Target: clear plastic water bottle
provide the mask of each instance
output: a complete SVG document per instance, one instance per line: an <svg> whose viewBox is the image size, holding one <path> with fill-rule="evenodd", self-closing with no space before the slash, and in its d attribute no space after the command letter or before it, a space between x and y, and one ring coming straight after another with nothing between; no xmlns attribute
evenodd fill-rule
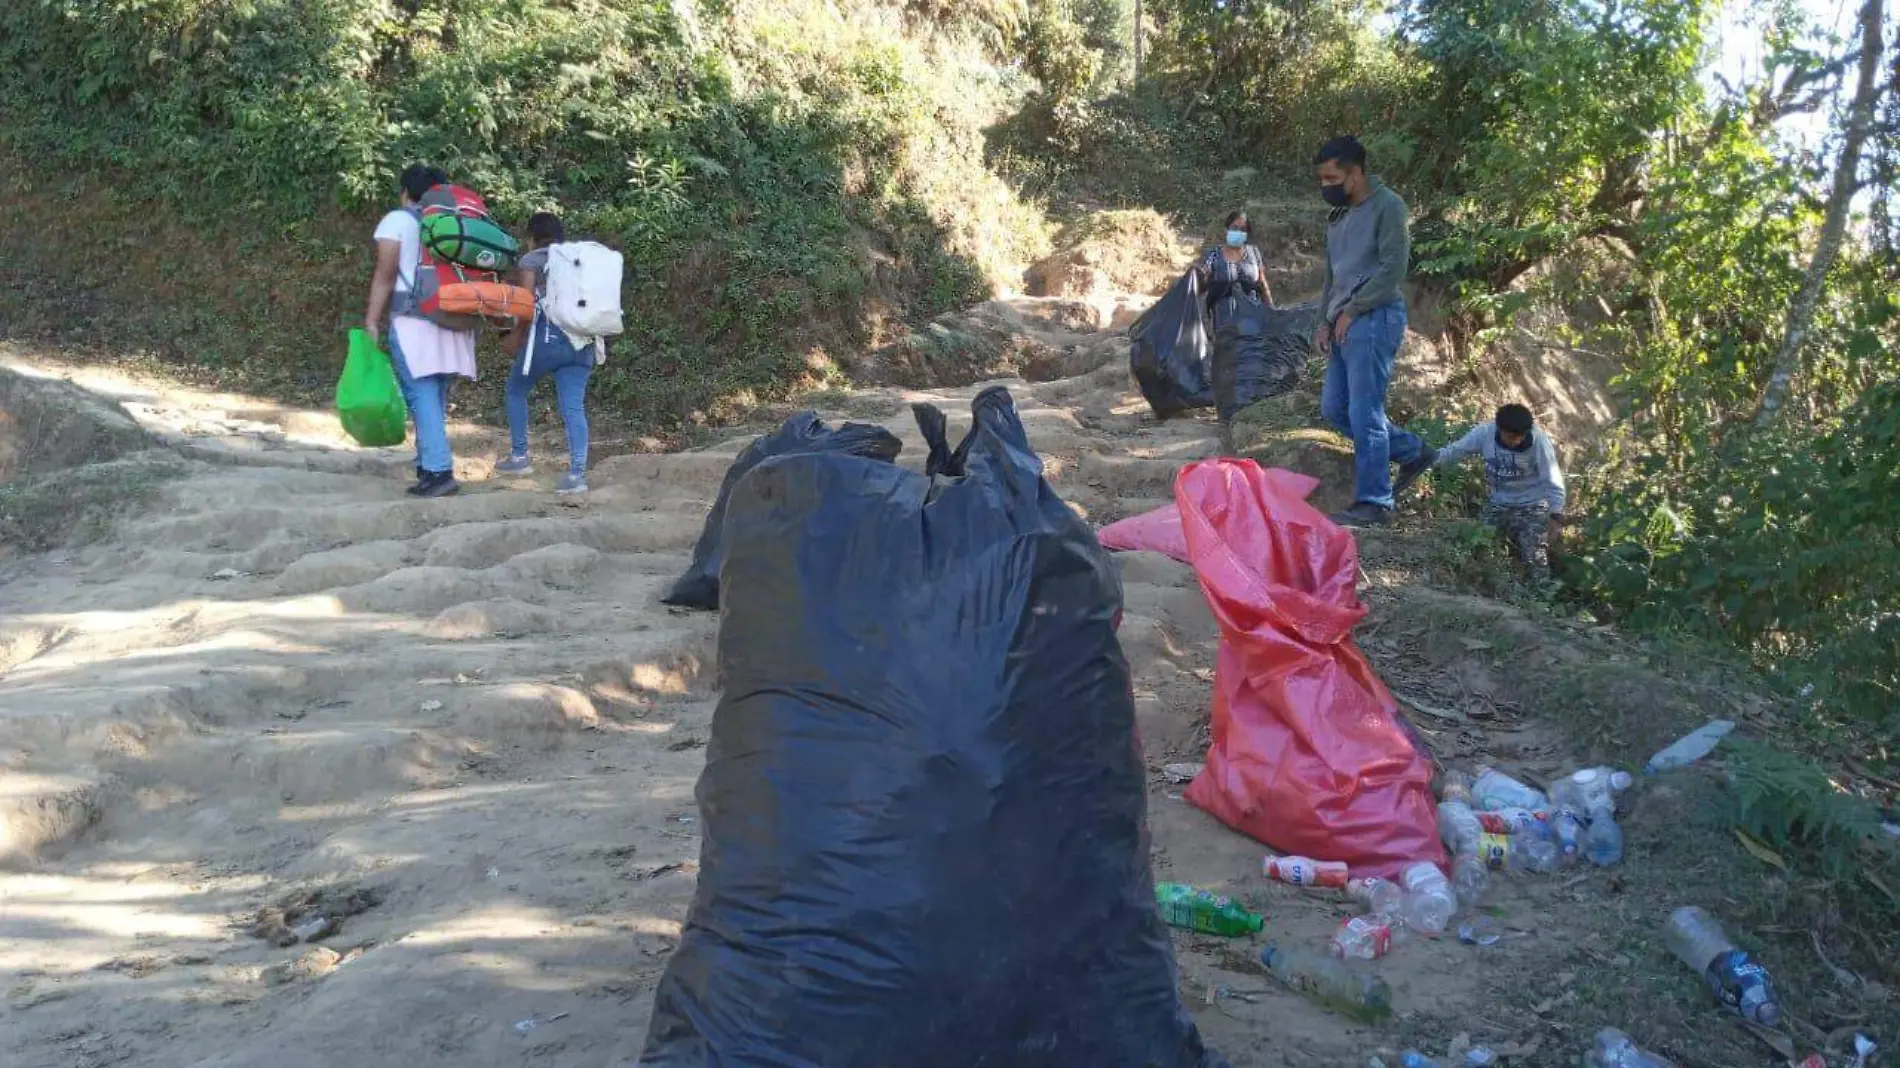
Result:
<svg viewBox="0 0 1900 1068"><path fill-rule="evenodd" d="M1476 852L1479 838L1483 830L1477 815L1466 802L1457 800L1444 800L1438 804L1438 826L1443 840L1451 853Z"/></svg>
<svg viewBox="0 0 1900 1068"><path fill-rule="evenodd" d="M1334 956L1350 960L1375 960L1384 956L1390 949L1394 933L1392 920L1378 915L1364 915L1349 918L1340 925L1333 938L1332 951Z"/></svg>
<svg viewBox="0 0 1900 1068"><path fill-rule="evenodd" d="M1674 1068L1673 1063L1639 1048L1628 1035L1614 1028L1605 1028L1596 1035L1594 1047L1588 1062L1589 1068Z"/></svg>
<svg viewBox="0 0 1900 1068"><path fill-rule="evenodd" d="M1683 737L1658 752L1649 759L1644 769L1645 774L1651 775L1690 764L1707 755L1736 725L1731 721L1717 719Z"/></svg>
<svg viewBox="0 0 1900 1068"><path fill-rule="evenodd" d="M1324 1006L1367 1022L1376 1022L1391 1014L1391 989L1378 975L1359 971L1345 962L1293 947L1282 948L1270 943L1261 950L1260 959L1272 978Z"/></svg>
<svg viewBox="0 0 1900 1068"><path fill-rule="evenodd" d="M1607 867L1617 865L1623 857L1624 841L1622 830L1609 811L1604 810L1592 816L1584 836L1584 853L1597 867Z"/></svg>
<svg viewBox="0 0 1900 1068"><path fill-rule="evenodd" d="M1450 881L1437 865L1427 862L1417 862L1404 870L1401 880L1406 892L1401 913L1407 927L1431 938L1443 933L1456 913L1458 903Z"/></svg>
<svg viewBox="0 0 1900 1068"><path fill-rule="evenodd" d="M1462 802L1469 805L1472 799L1471 785L1472 781L1469 775L1461 771L1446 771L1441 779L1440 800Z"/></svg>
<svg viewBox="0 0 1900 1068"><path fill-rule="evenodd" d="M1579 805L1586 811L1594 811L1600 808L1608 808L1613 814L1616 807L1616 796L1632 784L1632 777L1626 772L1604 766L1578 769L1561 781L1570 784ZM1554 783L1551 792L1554 801L1560 788Z"/></svg>
<svg viewBox="0 0 1900 1068"><path fill-rule="evenodd" d="M1771 980L1766 970L1747 953L1730 942L1718 921L1698 907L1683 907L1672 913L1665 929L1665 940L1672 953L1687 966L1703 976L1718 1000L1744 1018L1768 1027L1778 1026L1781 1013Z"/></svg>
<svg viewBox="0 0 1900 1068"><path fill-rule="evenodd" d="M1492 811L1508 808L1522 808L1540 812L1549 808L1549 802L1543 792L1488 766L1481 765L1470 790L1475 807L1481 810Z"/></svg>
<svg viewBox="0 0 1900 1068"><path fill-rule="evenodd" d="M1559 866L1559 848L1551 838L1527 832L1509 836L1509 852L1505 867L1513 873L1546 873L1557 870Z"/></svg>
<svg viewBox="0 0 1900 1068"><path fill-rule="evenodd" d="M1553 798L1553 803L1559 806L1552 813L1549 823L1553 840L1558 850L1558 862L1560 867L1570 867L1576 864L1582 852L1582 843L1585 831L1585 821L1576 810L1563 806Z"/></svg>
<svg viewBox="0 0 1900 1068"><path fill-rule="evenodd" d="M1348 881L1346 894L1367 907L1370 915L1389 919L1399 915L1405 895L1404 889L1391 881L1376 877Z"/></svg>
<svg viewBox="0 0 1900 1068"><path fill-rule="evenodd" d="M1489 888L1489 877L1486 864L1476 852L1455 854L1452 863L1452 882L1460 903L1468 909L1476 908L1481 905Z"/></svg>

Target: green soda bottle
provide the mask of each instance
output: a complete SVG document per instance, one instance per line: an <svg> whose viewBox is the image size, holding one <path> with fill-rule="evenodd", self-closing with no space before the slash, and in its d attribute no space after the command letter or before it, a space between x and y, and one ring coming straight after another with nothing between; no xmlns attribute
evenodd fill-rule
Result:
<svg viewBox="0 0 1900 1068"><path fill-rule="evenodd" d="M1173 926L1202 933L1226 936L1240 936L1260 932L1265 918L1248 910L1228 897L1179 883L1159 883L1156 887L1157 902L1163 919Z"/></svg>
<svg viewBox="0 0 1900 1068"><path fill-rule="evenodd" d="M1332 1010L1365 1022L1376 1022L1391 1014L1391 989L1378 975L1352 967L1343 960L1297 948L1282 948L1269 944L1261 950L1260 959L1270 975L1287 987Z"/></svg>

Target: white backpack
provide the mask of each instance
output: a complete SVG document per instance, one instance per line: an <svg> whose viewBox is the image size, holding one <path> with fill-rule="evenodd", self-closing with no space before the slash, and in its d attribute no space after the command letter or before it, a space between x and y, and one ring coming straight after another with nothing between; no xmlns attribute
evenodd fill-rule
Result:
<svg viewBox="0 0 1900 1068"><path fill-rule="evenodd" d="M598 339L623 333L621 294L623 275L623 256L595 241L560 242L547 247L548 258L542 309L549 321L576 339Z"/></svg>

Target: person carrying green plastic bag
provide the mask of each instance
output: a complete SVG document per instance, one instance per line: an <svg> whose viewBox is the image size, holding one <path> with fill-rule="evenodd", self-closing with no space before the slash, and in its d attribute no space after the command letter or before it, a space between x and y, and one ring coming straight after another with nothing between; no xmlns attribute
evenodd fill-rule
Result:
<svg viewBox="0 0 1900 1068"><path fill-rule="evenodd" d="M382 447L402 444L406 435L407 407L389 357L366 330L359 328L350 330L349 349L342 375L337 384L336 403L340 421L351 438L365 447Z"/></svg>

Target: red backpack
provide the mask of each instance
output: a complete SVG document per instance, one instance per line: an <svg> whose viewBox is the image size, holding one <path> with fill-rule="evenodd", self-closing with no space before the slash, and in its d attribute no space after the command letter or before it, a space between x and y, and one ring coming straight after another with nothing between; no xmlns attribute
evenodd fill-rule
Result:
<svg viewBox="0 0 1900 1068"><path fill-rule="evenodd" d="M505 280L499 273L467 267L437 256L425 242L419 240L419 261L414 267L410 297L411 312L450 330L474 330L489 326L507 330L533 317L535 304L534 292ZM431 188L411 211L423 225L432 217L447 214L492 222L482 196L465 187L446 183Z"/></svg>

